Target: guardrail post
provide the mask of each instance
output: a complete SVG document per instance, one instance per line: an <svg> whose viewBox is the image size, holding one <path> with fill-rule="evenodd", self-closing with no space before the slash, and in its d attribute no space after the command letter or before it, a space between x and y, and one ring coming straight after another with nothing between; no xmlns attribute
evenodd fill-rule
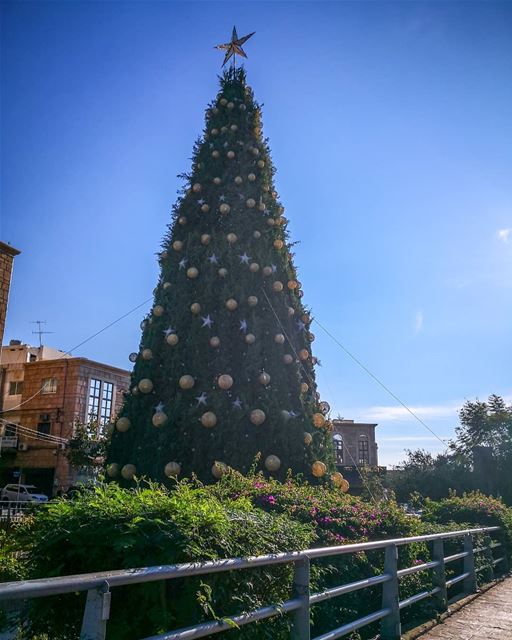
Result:
<svg viewBox="0 0 512 640"><path fill-rule="evenodd" d="M292 598L299 598L302 602L302 606L292 612L292 632L291 636L292 640L310 640L310 607L309 603L310 597L310 565L309 558L306 557L294 562L294 570Z"/></svg>
<svg viewBox="0 0 512 640"><path fill-rule="evenodd" d="M464 579L463 584L464 592L468 594L476 592L477 588L476 581L475 562L474 555L473 540L471 534L466 534L464 537L464 551L468 553L463 560L463 573L469 572L469 576Z"/></svg>
<svg viewBox="0 0 512 640"><path fill-rule="evenodd" d="M384 573L392 578L383 584L382 603L382 609L390 609L390 613L382 619L380 636L381 640L399 640L401 635L401 629L399 603L399 588L397 572L398 550L397 545L393 544L385 547Z"/></svg>
<svg viewBox="0 0 512 640"><path fill-rule="evenodd" d="M90 589L87 593L87 597L80 635L80 640L105 640L106 636L106 624L109 618L110 612L110 601L111 593L109 590L109 584L105 581L103 585L96 589Z"/></svg>
<svg viewBox="0 0 512 640"><path fill-rule="evenodd" d="M439 588L441 590L435 594L434 598L437 610L440 611L446 611L447 607L447 598L446 575L444 559L444 543L442 538L433 540L432 559L439 563L433 570L434 586Z"/></svg>
<svg viewBox="0 0 512 640"><path fill-rule="evenodd" d="M493 562L494 558L491 545L493 541L490 535L486 534L483 538L484 549L483 554L488 565L487 570L487 574L490 580L494 580L495 570Z"/></svg>

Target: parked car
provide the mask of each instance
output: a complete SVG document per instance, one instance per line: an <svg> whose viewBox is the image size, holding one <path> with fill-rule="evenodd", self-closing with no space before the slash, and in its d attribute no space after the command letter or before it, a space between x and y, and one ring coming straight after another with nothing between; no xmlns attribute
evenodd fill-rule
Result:
<svg viewBox="0 0 512 640"><path fill-rule="evenodd" d="M24 502L48 502L48 496L39 491L36 486L23 484L9 484L4 487L1 492L0 497L1 501Z"/></svg>

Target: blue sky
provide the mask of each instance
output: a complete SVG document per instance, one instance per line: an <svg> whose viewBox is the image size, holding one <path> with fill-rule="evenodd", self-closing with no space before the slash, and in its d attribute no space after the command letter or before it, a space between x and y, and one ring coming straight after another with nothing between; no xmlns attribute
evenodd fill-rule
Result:
<svg viewBox="0 0 512 640"><path fill-rule="evenodd" d="M247 44L249 81L264 109L264 132L270 139L278 190L289 217L292 239L299 241L295 259L308 303L322 324L440 436L451 437L463 399L497 393L511 398L512 291L512 4L508 2L54 2L3 2L2 137L2 238L23 251L16 262L5 338L34 342L32 319L48 320L47 344L67 350L151 296L158 274L156 255L180 181L174 176L189 169L192 144L203 128L204 107L215 94L222 55L212 45L228 40L233 23L241 34L257 31ZM388 465L402 460L404 448L442 449L441 445L316 326L315 352L323 365L317 369L320 391L337 415L379 422L380 461ZM128 354L138 347L141 319L149 303L73 353L128 368Z"/></svg>

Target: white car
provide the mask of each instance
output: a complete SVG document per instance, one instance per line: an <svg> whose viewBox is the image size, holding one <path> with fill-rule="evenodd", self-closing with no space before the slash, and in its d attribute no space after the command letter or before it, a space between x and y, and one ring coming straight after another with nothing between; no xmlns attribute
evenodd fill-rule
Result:
<svg viewBox="0 0 512 640"><path fill-rule="evenodd" d="M9 484L4 487L1 492L0 498L2 501L21 502L48 502L48 497L37 489L34 485L16 484Z"/></svg>

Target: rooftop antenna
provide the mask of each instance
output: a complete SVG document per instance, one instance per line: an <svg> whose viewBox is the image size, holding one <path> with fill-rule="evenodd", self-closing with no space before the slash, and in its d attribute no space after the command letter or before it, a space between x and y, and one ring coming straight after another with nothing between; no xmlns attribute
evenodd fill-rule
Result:
<svg viewBox="0 0 512 640"><path fill-rule="evenodd" d="M37 320L36 321L32 321L29 323L33 324L37 324L38 328L37 330L31 332L34 334L37 334L39 337L39 347L42 347L43 345L42 339L42 335L46 334L50 334L54 332L49 331L45 331L42 329L42 325L46 325L48 321Z"/></svg>

